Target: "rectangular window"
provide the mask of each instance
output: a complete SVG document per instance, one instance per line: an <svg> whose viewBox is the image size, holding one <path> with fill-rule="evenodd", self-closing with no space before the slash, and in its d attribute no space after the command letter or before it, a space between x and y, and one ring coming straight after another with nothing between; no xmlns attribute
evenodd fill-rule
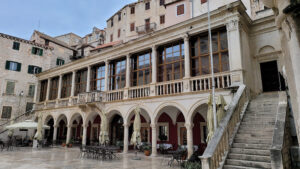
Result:
<svg viewBox="0 0 300 169"><path fill-rule="evenodd" d="M150 2L146 2L145 5L145 10L149 10L150 8Z"/></svg>
<svg viewBox="0 0 300 169"><path fill-rule="evenodd" d="M3 106L1 118L4 119L4 118L9 119L11 118L12 107L10 106Z"/></svg>
<svg viewBox="0 0 300 169"><path fill-rule="evenodd" d="M59 58L57 58L56 63L57 67L58 66L64 65L65 61L63 59Z"/></svg>
<svg viewBox="0 0 300 169"><path fill-rule="evenodd" d="M135 23L131 23L130 26L130 30L131 32L134 31L135 27Z"/></svg>
<svg viewBox="0 0 300 169"><path fill-rule="evenodd" d="M118 38L120 38L121 33L121 29L118 29Z"/></svg>
<svg viewBox="0 0 300 169"><path fill-rule="evenodd" d="M32 54L36 55L43 56L43 49L38 48L36 47L32 47Z"/></svg>
<svg viewBox="0 0 300 169"><path fill-rule="evenodd" d="M57 97L58 93L58 89L59 77L55 77L51 79L50 87L50 91L49 100L55 100Z"/></svg>
<svg viewBox="0 0 300 169"><path fill-rule="evenodd" d="M161 15L160 18L160 24L164 24L165 22L165 15Z"/></svg>
<svg viewBox="0 0 300 169"><path fill-rule="evenodd" d="M134 14L135 14L135 7L134 6L130 8L130 10L131 12L129 13Z"/></svg>
<svg viewBox="0 0 300 169"><path fill-rule="evenodd" d="M31 74L37 74L42 72L42 68L37 66L32 65L28 65L28 73Z"/></svg>
<svg viewBox="0 0 300 169"><path fill-rule="evenodd" d="M48 46L50 41L47 39L45 41L45 46Z"/></svg>
<svg viewBox="0 0 300 169"><path fill-rule="evenodd" d="M122 12L118 13L118 21L121 21L121 13Z"/></svg>
<svg viewBox="0 0 300 169"><path fill-rule="evenodd" d="M139 54L132 55L131 62L131 77L131 86L139 86L149 84L151 81L151 73L152 75L151 69L152 71L151 62L151 51L147 51Z"/></svg>
<svg viewBox="0 0 300 169"><path fill-rule="evenodd" d="M109 73L109 89L112 90L121 89L125 87L126 71L126 59L121 59L123 60L118 60L111 63L110 62Z"/></svg>
<svg viewBox="0 0 300 169"><path fill-rule="evenodd" d="M113 34L111 34L110 37L110 42L113 42Z"/></svg>
<svg viewBox="0 0 300 169"><path fill-rule="evenodd" d="M40 95L40 102L42 102L46 100L47 89L48 81L49 80L44 80L41 82Z"/></svg>
<svg viewBox="0 0 300 169"><path fill-rule="evenodd" d="M21 70L21 63L16 62L12 61L6 61L5 69L7 70L18 71L20 72Z"/></svg>
<svg viewBox="0 0 300 169"><path fill-rule="evenodd" d="M34 103L29 103L29 101L26 105L26 113L30 112L34 109L33 108Z"/></svg>
<svg viewBox="0 0 300 169"><path fill-rule="evenodd" d="M165 0L160 0L160 6L163 6L165 4Z"/></svg>
<svg viewBox="0 0 300 169"><path fill-rule="evenodd" d="M87 69L83 69L81 70L80 70L76 72L75 83L75 94L73 95L77 96L80 93L86 92L87 78Z"/></svg>
<svg viewBox="0 0 300 169"><path fill-rule="evenodd" d="M207 0L200 0L201 1L201 5L202 4L207 2Z"/></svg>
<svg viewBox="0 0 300 169"><path fill-rule="evenodd" d="M13 42L13 49L15 50L19 50L20 46L20 43L18 42Z"/></svg>
<svg viewBox="0 0 300 169"><path fill-rule="evenodd" d="M114 24L113 19L112 17L111 22L111 26L112 28Z"/></svg>
<svg viewBox="0 0 300 169"><path fill-rule="evenodd" d="M182 5L178 5L177 8L177 16L185 14L184 13L184 4L180 4Z"/></svg>
<svg viewBox="0 0 300 169"><path fill-rule="evenodd" d="M10 95L14 94L15 84L15 82L13 81L7 81L6 86L6 94Z"/></svg>
<svg viewBox="0 0 300 169"><path fill-rule="evenodd" d="M92 67L90 83L91 87L91 91L104 91L105 83L105 65L100 65Z"/></svg>
<svg viewBox="0 0 300 169"><path fill-rule="evenodd" d="M211 73L210 67L209 50L209 46L208 33L204 33L197 36L192 37L190 41L191 51L191 70L192 76L196 76L203 75ZM215 73L221 72L230 70L229 69L229 64L227 34L226 29L220 29L222 30L217 30L212 32L212 48L213 52L214 70Z"/></svg>
<svg viewBox="0 0 300 169"><path fill-rule="evenodd" d="M184 75L184 43L180 41L181 42L174 43L160 47L158 50L158 78L159 82L168 81L179 79L182 79Z"/></svg>
<svg viewBox="0 0 300 169"><path fill-rule="evenodd" d="M34 97L35 91L35 85L29 85L28 94L29 97Z"/></svg>
<svg viewBox="0 0 300 169"><path fill-rule="evenodd" d="M70 96L71 95L72 79L72 73L68 73L70 74L65 74L62 78L62 83L61 94L61 98L66 98Z"/></svg>

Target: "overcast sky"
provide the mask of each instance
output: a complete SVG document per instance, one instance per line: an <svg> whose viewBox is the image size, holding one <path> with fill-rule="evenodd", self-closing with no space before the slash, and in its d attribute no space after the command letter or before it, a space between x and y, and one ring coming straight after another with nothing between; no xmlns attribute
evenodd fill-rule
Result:
<svg viewBox="0 0 300 169"><path fill-rule="evenodd" d="M106 20L126 4L137 1L138 0L1 0L0 11L0 32L26 39L29 39L32 33L35 29L52 36L55 36L71 32L83 36L91 32L93 27L95 26L102 29L106 27Z"/></svg>

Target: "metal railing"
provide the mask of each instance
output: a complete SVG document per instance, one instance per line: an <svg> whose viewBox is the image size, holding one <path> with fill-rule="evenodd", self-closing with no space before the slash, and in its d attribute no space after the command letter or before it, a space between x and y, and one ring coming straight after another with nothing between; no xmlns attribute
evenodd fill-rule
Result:
<svg viewBox="0 0 300 169"><path fill-rule="evenodd" d="M141 33L145 33L153 31L156 29L156 23L148 23L150 24L146 24L141 26L136 27L136 32L140 34Z"/></svg>

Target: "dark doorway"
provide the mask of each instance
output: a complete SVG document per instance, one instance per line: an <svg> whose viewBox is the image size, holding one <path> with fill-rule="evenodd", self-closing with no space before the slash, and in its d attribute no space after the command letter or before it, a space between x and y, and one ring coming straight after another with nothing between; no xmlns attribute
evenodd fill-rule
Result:
<svg viewBox="0 0 300 169"><path fill-rule="evenodd" d="M54 125L54 121L52 117L48 122L47 125L50 126L50 129L46 129L45 132L45 140L46 138L48 143L52 143L53 137Z"/></svg>
<svg viewBox="0 0 300 169"><path fill-rule="evenodd" d="M111 130L110 134L111 132L110 138L112 146L113 145L120 145L118 144L123 143L124 130L123 125L123 118L119 115L115 115L112 120L111 125Z"/></svg>
<svg viewBox="0 0 300 169"><path fill-rule="evenodd" d="M263 91L265 92L276 91L285 90L285 87L284 82L282 84L281 81L282 81L280 77L281 77L278 71L277 62L278 61L272 61L268 62L260 63L261 72Z"/></svg>

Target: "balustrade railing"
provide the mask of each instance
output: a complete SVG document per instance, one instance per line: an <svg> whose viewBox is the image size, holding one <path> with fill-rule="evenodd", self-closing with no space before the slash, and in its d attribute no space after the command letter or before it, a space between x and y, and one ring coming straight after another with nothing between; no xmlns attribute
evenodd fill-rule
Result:
<svg viewBox="0 0 300 169"><path fill-rule="evenodd" d="M71 105L73 106L79 104L78 101L79 100L78 97L72 97L71 100Z"/></svg>
<svg viewBox="0 0 300 169"><path fill-rule="evenodd" d="M55 108L56 103L55 99L54 101L47 101L46 103L46 107L47 109L51 108Z"/></svg>
<svg viewBox="0 0 300 169"><path fill-rule="evenodd" d="M202 76L195 78L191 79L190 82L191 87L191 91L198 91L211 90L212 86L212 79L210 75L206 76ZM215 79L215 87L216 89L229 87L231 85L231 81L230 72L226 73L221 73L215 74L214 81Z"/></svg>
<svg viewBox="0 0 300 169"><path fill-rule="evenodd" d="M140 87L134 87L129 89L128 93L128 97L132 99L137 98L141 98L150 96L150 86L144 86Z"/></svg>
<svg viewBox="0 0 300 169"><path fill-rule="evenodd" d="M37 110L41 110L45 108L45 106L44 102L39 103L35 104L35 105L34 109Z"/></svg>
<svg viewBox="0 0 300 169"><path fill-rule="evenodd" d="M97 91L93 92L87 93L87 102L102 102L103 100L104 95L103 92Z"/></svg>
<svg viewBox="0 0 300 169"><path fill-rule="evenodd" d="M58 106L60 107L64 107L68 106L69 100L68 98L66 98L58 100Z"/></svg>
<svg viewBox="0 0 300 169"><path fill-rule="evenodd" d="M116 91L109 91L105 93L106 97L105 101L107 102L114 101L123 100L124 96L124 91L122 90L118 90Z"/></svg>
<svg viewBox="0 0 300 169"><path fill-rule="evenodd" d="M152 31L154 31L156 28L156 23L150 23L140 26L136 27L136 32L140 34L141 33L146 33Z"/></svg>
<svg viewBox="0 0 300 169"><path fill-rule="evenodd" d="M180 81L170 82L166 82L160 83L156 85L156 95L168 95L182 93L183 91L183 82L181 79Z"/></svg>
<svg viewBox="0 0 300 169"><path fill-rule="evenodd" d="M231 144L234 136L234 132L237 125L240 121L241 114L245 111L248 103L249 102L248 97L248 93L246 89L245 85L240 85L232 100L226 113L226 115L220 123L213 136L210 142L209 142L205 151L201 157L202 167L202 169L216 169L220 167L220 164L224 158L222 158L228 151Z"/></svg>
<svg viewBox="0 0 300 169"><path fill-rule="evenodd" d="M80 104L85 104L87 101L88 96L87 93L80 93L79 95L78 93L78 98L77 103Z"/></svg>

